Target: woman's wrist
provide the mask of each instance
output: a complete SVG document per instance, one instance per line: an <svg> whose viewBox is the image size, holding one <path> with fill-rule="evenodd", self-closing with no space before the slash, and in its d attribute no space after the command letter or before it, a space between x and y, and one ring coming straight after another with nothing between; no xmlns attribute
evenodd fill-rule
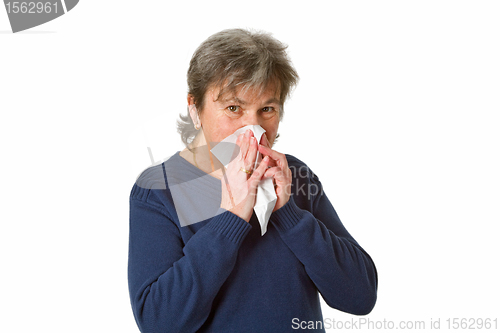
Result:
<svg viewBox="0 0 500 333"><path fill-rule="evenodd" d="M235 206L233 207L223 207L225 206L221 204L220 208L230 212L239 217L247 222L249 222L251 217L251 214L246 213L246 215L242 209L237 209L239 208Z"/></svg>

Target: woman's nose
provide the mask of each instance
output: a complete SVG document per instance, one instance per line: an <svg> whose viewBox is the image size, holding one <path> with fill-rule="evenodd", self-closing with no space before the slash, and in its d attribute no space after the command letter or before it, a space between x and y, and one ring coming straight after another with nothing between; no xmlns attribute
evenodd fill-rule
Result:
<svg viewBox="0 0 500 333"><path fill-rule="evenodd" d="M243 122L243 126L242 127L249 125L261 125L261 120L259 116L258 112L252 111L248 111L244 116Z"/></svg>

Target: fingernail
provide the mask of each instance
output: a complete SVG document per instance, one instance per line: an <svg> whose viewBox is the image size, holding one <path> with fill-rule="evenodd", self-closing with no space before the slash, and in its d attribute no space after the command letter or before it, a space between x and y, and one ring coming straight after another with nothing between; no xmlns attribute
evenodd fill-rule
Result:
<svg viewBox="0 0 500 333"><path fill-rule="evenodd" d="M269 159L268 155L267 157L266 155L263 160L263 161L267 162Z"/></svg>

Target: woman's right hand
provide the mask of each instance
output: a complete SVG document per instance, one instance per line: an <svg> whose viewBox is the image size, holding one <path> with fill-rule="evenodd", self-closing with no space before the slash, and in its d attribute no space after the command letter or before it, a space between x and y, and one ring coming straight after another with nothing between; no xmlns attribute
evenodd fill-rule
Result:
<svg viewBox="0 0 500 333"><path fill-rule="evenodd" d="M222 197L221 202L221 208L228 210L248 222L252 215L255 202L258 183L260 182L267 168L269 161L269 157L265 157L257 168L253 170L258 150L258 144L251 130L248 130L244 133L239 135L236 143L240 148L238 156L229 163L225 171L221 180ZM250 172L251 175L243 171L242 168Z"/></svg>

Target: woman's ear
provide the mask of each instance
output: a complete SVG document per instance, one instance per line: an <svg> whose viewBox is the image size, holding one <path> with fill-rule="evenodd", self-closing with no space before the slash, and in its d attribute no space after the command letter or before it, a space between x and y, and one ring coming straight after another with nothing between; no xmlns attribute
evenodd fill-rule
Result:
<svg viewBox="0 0 500 333"><path fill-rule="evenodd" d="M201 128L201 121L200 121L198 112L195 104L194 103L194 98L192 95L188 95L187 102L188 102L188 106L189 114L193 122L195 129L198 130Z"/></svg>

